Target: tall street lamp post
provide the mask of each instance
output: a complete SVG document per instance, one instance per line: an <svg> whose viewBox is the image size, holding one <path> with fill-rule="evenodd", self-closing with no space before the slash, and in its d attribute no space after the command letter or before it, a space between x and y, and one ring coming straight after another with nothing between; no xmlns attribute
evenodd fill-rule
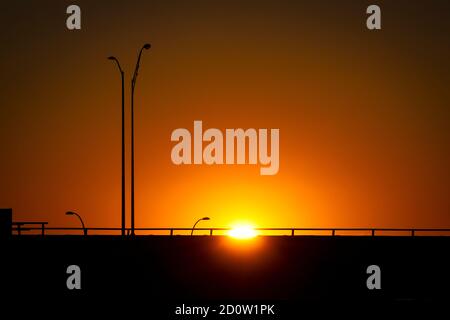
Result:
<svg viewBox="0 0 450 320"><path fill-rule="evenodd" d="M122 93L122 154L121 183L122 183L121 190L122 195L121 196L121 233L123 237L125 234L125 119L124 121L125 115L125 111L124 88L124 73L117 58L113 56L111 56L107 59L115 61L117 65L121 75Z"/></svg>
<svg viewBox="0 0 450 320"><path fill-rule="evenodd" d="M135 186L134 163L135 165L134 156L134 91L136 83L141 56L144 49L150 49L151 45L147 43L140 49L135 69L131 83L131 235L134 236L135 234L135 225L134 227L135 219Z"/></svg>

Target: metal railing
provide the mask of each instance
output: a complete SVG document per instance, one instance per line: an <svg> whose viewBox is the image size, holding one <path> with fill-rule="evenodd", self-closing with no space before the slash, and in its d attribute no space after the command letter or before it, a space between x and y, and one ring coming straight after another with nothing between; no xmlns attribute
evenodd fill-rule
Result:
<svg viewBox="0 0 450 320"><path fill-rule="evenodd" d="M22 231L40 230L42 235L45 235L45 226L49 223L47 222L29 222L23 221L25 222L13 222L12 225L12 230L17 232L18 235L21 235ZM34 225L38 225L41 227L29 227L31 226L36 226ZM24 227L24 226L28 226L28 227Z"/></svg>
<svg viewBox="0 0 450 320"><path fill-rule="evenodd" d="M417 236L417 233L431 235L450 236L450 229L416 228L418 229L398 228L254 228L258 235L271 235L263 232L272 232L285 233L283 235L298 236L317 235L318 232L325 232L324 236L352 235L356 235L360 236L365 235L375 236L384 233L397 233L401 235ZM66 233L53 233L59 231L80 231L83 235L94 234L99 235L103 232L113 232L106 235L114 235L114 232L120 233L122 228L109 228L93 227L89 228L73 227L47 227L48 222L13 222L13 226L12 230L17 235L22 235L24 231L39 231L42 236L47 235L51 232L54 235L63 235ZM141 233L141 235L156 235L151 231L160 233L162 232L169 236L179 235L183 232L192 231L192 228L135 228L135 231ZM210 236L217 235L221 232L223 233L232 230L232 228L195 228L195 231L206 231ZM131 230L130 228L125 228L127 235L129 235ZM34 226L39 225L39 227Z"/></svg>

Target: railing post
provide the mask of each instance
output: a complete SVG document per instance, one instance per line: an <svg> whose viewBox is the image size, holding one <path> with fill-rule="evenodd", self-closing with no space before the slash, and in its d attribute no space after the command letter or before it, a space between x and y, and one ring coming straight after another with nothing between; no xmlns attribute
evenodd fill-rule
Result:
<svg viewBox="0 0 450 320"><path fill-rule="evenodd" d="M20 223L18 224L17 225L17 229L18 235L21 235L21 227Z"/></svg>
<svg viewBox="0 0 450 320"><path fill-rule="evenodd" d="M210 236L214 235L213 234L213 229L211 227L210 232Z"/></svg>
<svg viewBox="0 0 450 320"><path fill-rule="evenodd" d="M41 224L42 236L46 235L45 234L45 224L43 223Z"/></svg>
<svg viewBox="0 0 450 320"><path fill-rule="evenodd" d="M372 229L371 233L373 237L374 235L375 237L375 229Z"/></svg>
<svg viewBox="0 0 450 320"><path fill-rule="evenodd" d="M415 231L413 228L411 231L411 236L414 237L415 235Z"/></svg>
<svg viewBox="0 0 450 320"><path fill-rule="evenodd" d="M332 230L332 236L335 236L335 231L337 230L333 229Z"/></svg>
<svg viewBox="0 0 450 320"><path fill-rule="evenodd" d="M291 236L294 236L295 234L295 229L292 229L291 232Z"/></svg>
<svg viewBox="0 0 450 320"><path fill-rule="evenodd" d="M173 229L170 229L170 236L173 236Z"/></svg>

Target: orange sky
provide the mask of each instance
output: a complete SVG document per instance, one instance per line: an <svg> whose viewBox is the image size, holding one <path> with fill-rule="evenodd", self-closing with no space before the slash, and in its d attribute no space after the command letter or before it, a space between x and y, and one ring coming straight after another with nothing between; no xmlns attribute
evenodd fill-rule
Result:
<svg viewBox="0 0 450 320"><path fill-rule="evenodd" d="M129 110L129 83L138 50L147 41L153 48L143 55L135 96L136 124L136 227L190 227L197 218L207 215L212 218L204 226L226 227L238 220L262 227L450 227L449 122L449 6L447 1L398 1L394 4L382 3L382 31L370 32L365 28L365 1L309 1L266 1L161 1L145 3L139 1L77 1L82 10L82 31L65 30L65 9L69 2L56 4L46 1L9 4L1 13L1 49L0 142L2 153L0 164L0 207L13 207L15 220L47 220L53 226L78 226L77 221L63 214L68 210L75 210L83 216L88 226L120 227L120 79L116 66L105 58L110 55L118 57L126 73L127 106ZM238 165L206 166L175 166L170 159L172 130L184 127L193 131L193 120L202 120L204 128L280 128L280 170L276 176L260 176L258 166Z"/></svg>

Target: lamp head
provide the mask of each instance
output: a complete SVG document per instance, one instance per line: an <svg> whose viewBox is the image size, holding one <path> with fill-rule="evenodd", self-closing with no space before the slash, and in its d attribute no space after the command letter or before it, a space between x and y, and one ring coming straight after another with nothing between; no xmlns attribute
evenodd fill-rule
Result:
<svg viewBox="0 0 450 320"><path fill-rule="evenodd" d="M147 44L144 45L143 48L148 50L149 48L150 50L151 45L147 43Z"/></svg>
<svg viewBox="0 0 450 320"><path fill-rule="evenodd" d="M71 211L67 211L66 214L67 215L74 215L75 213Z"/></svg>
<svg viewBox="0 0 450 320"><path fill-rule="evenodd" d="M111 56L106 59L113 60L117 59L113 56Z"/></svg>
<svg viewBox="0 0 450 320"><path fill-rule="evenodd" d="M210 218L208 217L203 217L202 220L210 220Z"/></svg>

